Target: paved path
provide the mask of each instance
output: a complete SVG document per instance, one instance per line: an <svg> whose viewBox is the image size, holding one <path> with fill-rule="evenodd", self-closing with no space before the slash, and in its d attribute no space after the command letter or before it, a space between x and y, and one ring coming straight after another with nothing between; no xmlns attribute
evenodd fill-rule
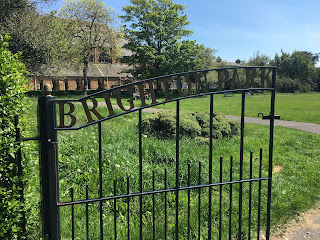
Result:
<svg viewBox="0 0 320 240"><path fill-rule="evenodd" d="M309 123L292 121L279 120L275 120L275 126L279 126L291 128L300 130L313 133L318 134L320 135L320 124ZM265 125L269 125L269 120L262 120L261 118L245 117L245 123L251 123ZM161 111L165 111L167 109L147 108L146 108L142 110L145 112L152 113ZM241 116L237 116L225 115L228 119L231 119L239 121L241 120ZM99 102L99 107L104 106L106 106L106 102ZM112 105L114 109L121 109L116 105ZM92 107L92 103L89 102L88 105ZM80 104L82 103L77 103ZM124 107L127 108L129 107Z"/></svg>
<svg viewBox="0 0 320 240"><path fill-rule="evenodd" d="M320 134L320 124L309 123L292 121L279 120L275 120L275 126L279 126L291 128L300 130L317 134ZM269 120L263 120L260 118L245 117L245 123L251 123L265 125L270 125ZM241 117L240 116L236 116L226 115L227 118L239 121L241 120Z"/></svg>

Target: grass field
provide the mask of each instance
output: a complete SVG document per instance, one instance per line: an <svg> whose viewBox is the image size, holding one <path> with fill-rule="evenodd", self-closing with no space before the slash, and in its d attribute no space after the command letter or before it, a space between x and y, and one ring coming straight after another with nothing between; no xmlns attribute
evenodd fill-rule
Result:
<svg viewBox="0 0 320 240"><path fill-rule="evenodd" d="M320 92L313 92L311 93L296 94L284 93L276 93L275 114L280 116L282 120L316 123L320 124ZM257 94L253 96L247 95L246 100L245 116L252 117L257 117L258 113L262 112L264 115L268 115L270 111L270 94ZM241 94L236 94L232 97L223 97L223 95L215 95L214 100L214 108L219 111L227 115L241 116ZM182 108L196 111L209 111L209 97L204 98L194 98L183 102L181 106ZM175 109L175 103L168 103L168 104L159 106L159 108L171 109Z"/></svg>
<svg viewBox="0 0 320 240"><path fill-rule="evenodd" d="M280 115L281 120L298 121L303 122L316 123L320 124L320 92L310 92L308 93L297 94L289 93L276 93L275 112L276 115ZM246 104L245 115L249 117L257 117L258 113L262 112L264 115L268 115L270 111L270 93L265 93L263 94L247 95L246 100ZM233 97L225 97L222 95L214 95L214 108L219 111L227 115L241 116L241 94L234 94ZM195 98L182 101L181 105L182 109L194 111L209 111L209 97L204 97L200 98ZM156 106L156 108L171 109L175 109L175 103L166 103L168 104ZM128 98L123 98L122 104L129 107ZM135 106L140 106L140 100L134 101ZM112 99L112 104L117 105L116 99ZM159 98L158 102L164 101L164 99ZM102 98L98 99L98 101L103 102ZM73 96L70 98L74 99L77 97ZM151 100L146 102L150 104ZM68 99L68 97L64 97L64 99Z"/></svg>
<svg viewBox="0 0 320 240"><path fill-rule="evenodd" d="M304 132L280 127L275 127L274 144L274 165L279 171L274 173L272 200L272 228L274 232L278 226L284 224L319 201L320 176L318 170L320 162L319 135ZM60 190L60 201L70 201L70 187L74 188L75 200L85 199L85 185L89 184L89 198L98 197L98 142L97 125L76 131L59 132ZM103 180L103 195L113 195L113 180L117 180L117 194L125 193L127 175L130 180L130 192L138 192L138 151L137 112L104 122L102 126ZM143 158L144 190L152 190L152 171L155 171L156 189L163 188L164 168L168 170L168 186L173 187L175 183L175 140L158 140L150 136L145 136L143 140ZM202 183L208 182L208 145L196 144L193 140L181 140L180 161L181 184L185 186L187 179L187 163L191 164L191 184L198 184L198 170L199 160L202 164L201 179ZM39 239L41 234L39 222L39 188L37 150L36 144L27 143L24 147L31 147L35 149L33 156L25 156L33 160L28 162L30 171L26 173L29 181L26 187L26 196L28 212L28 231L31 239ZM264 159L262 165L263 176L267 175L268 127L248 124L245 128L244 151L244 178L248 177L250 149L254 155L253 169L253 176L257 176L259 165L257 161L259 149L264 148ZM234 167L233 171L234 179L239 178L239 137L214 141L214 157L213 182L219 182L219 157L223 156L223 181L228 180L229 174L230 155L234 155ZM215 109L228 114L237 115L238 110L233 112L241 98L236 95L232 97L215 96ZM197 238L198 230L198 191L194 190L191 194L191 234L192 238ZM99 232L99 223L98 204L90 204L89 209L89 217L90 239L97 239ZM164 216L163 195L156 195L156 235L158 240L163 238L163 222ZM75 213L76 239L85 239L85 206L75 206ZM203 239L207 238L208 190L201 190L201 235ZM117 213L118 235L119 239L124 239L126 232L126 201L118 201ZM107 239L113 235L113 201L103 203L104 232L109 234ZM71 207L62 207L61 212L61 219L62 239L71 239ZM144 197L144 231L147 236L152 236L152 224L151 217L152 201L151 197ZM267 108L270 103L270 96L264 95L258 95L247 98L246 116L251 105L253 109ZM197 111L208 111L208 98L200 98L181 101L181 107ZM283 106L289 98L302 103L291 104L303 109L302 96L306 95L315 100L319 99L320 94L281 95L277 94L277 106ZM136 239L138 235L138 199L131 199L131 223L130 227L132 239ZM229 197L229 186L222 188L223 204L222 230L227 230L230 211L228 207ZM182 191L180 197L181 239L186 238L186 192ZM213 239L218 237L218 213L219 189L215 187L213 201ZM168 195L168 232L172 237L174 230L174 193ZM244 184L243 227L243 235L248 236L248 184ZM29 115L31 119L28 123L30 136L34 136L36 129L36 99L32 99ZM232 220L233 236L237 235L237 208L238 200L237 185L233 190L233 203ZM252 236L255 235L257 216L257 192L258 184L253 184ZM265 224L266 216L266 182L263 182L262 215L262 223ZM79 121L85 122L85 116L79 105L76 107L80 115ZM98 109L103 115L107 115L106 108ZM171 108L176 107L171 103L160 107ZM308 115L305 111L298 116ZM225 234L222 239L227 239ZM283 102L279 104L281 97ZM259 101L261 105L254 103Z"/></svg>

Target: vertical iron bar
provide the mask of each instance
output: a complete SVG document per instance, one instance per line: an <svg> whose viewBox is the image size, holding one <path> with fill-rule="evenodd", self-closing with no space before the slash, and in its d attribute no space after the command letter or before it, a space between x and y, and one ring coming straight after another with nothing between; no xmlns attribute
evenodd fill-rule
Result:
<svg viewBox="0 0 320 240"><path fill-rule="evenodd" d="M114 239L116 240L117 238L117 208L116 199L114 199ZM118 180L114 179L114 196L118 195L117 194L117 192L116 187L117 181Z"/></svg>
<svg viewBox="0 0 320 240"><path fill-rule="evenodd" d="M229 240L232 240L232 196L233 184L230 184L229 201L230 201L229 204ZM232 182L233 178L232 173L233 175L233 156L231 156L230 159L230 182Z"/></svg>
<svg viewBox="0 0 320 240"><path fill-rule="evenodd" d="M241 128L240 147L240 180L242 180L243 176L243 151L244 145L243 147L244 141L244 127L245 101L245 93L246 92L242 91L242 98L241 117ZM241 239L242 231L242 184L240 181L239 186L239 226L238 239Z"/></svg>
<svg viewBox="0 0 320 240"><path fill-rule="evenodd" d="M102 185L103 187L102 174L102 135L101 126L101 122L99 122L98 125L98 132L99 150L99 197L102 198L103 196L103 192ZM103 240L103 204L101 200L100 203L99 209L100 217L100 239Z"/></svg>
<svg viewBox="0 0 320 240"><path fill-rule="evenodd" d="M88 206L89 206L87 202L86 204L86 236L87 240L89 240L89 210ZM88 184L86 184L86 200L90 199L89 198L88 188Z"/></svg>
<svg viewBox="0 0 320 240"><path fill-rule="evenodd" d="M40 144L39 148L40 152L40 175L42 199L42 204L41 209L43 221L43 239L60 239L60 228L59 209L57 205L59 198L59 188L58 163L57 132L53 129L57 126L56 119L56 106L54 102L49 102L49 100L54 100L56 97L48 96L44 96L38 98L39 128Z"/></svg>
<svg viewBox="0 0 320 240"><path fill-rule="evenodd" d="M141 127L142 119L142 111L140 108L139 113L139 190L141 194L143 190L142 183L142 125ZM143 222L142 220L143 214L142 209L143 211L142 200L142 195L139 196L140 207L139 211L140 217L140 223L139 227L140 235L140 240L144 239L143 238L142 234L143 232L142 226Z"/></svg>
<svg viewBox="0 0 320 240"><path fill-rule="evenodd" d="M267 208L267 220L266 239L269 240L270 238L270 234L271 214L271 203L272 183L272 173L273 153L273 148L274 128L274 120L275 100L275 90L276 72L276 68L273 68L272 77L272 87L271 102L270 123L269 147L269 163L268 178L269 176L268 183L268 187Z"/></svg>
<svg viewBox="0 0 320 240"><path fill-rule="evenodd" d="M260 229L261 213L261 184L262 186L261 180L259 180L258 195L258 210L257 225L258 223L257 230L257 240L261 239L260 238ZM259 166L259 178L263 177L262 176L262 154L263 152L261 147L260 149Z"/></svg>
<svg viewBox="0 0 320 240"><path fill-rule="evenodd" d="M249 191L249 211L248 216L249 214L248 219L248 240L252 239L251 238L251 220L252 204L252 181L251 183L252 175L252 164L253 154L251 150L250 152L250 174Z"/></svg>
<svg viewBox="0 0 320 240"><path fill-rule="evenodd" d="M190 240L190 191L189 187L187 191L188 199L188 206L187 213L188 211L187 216L188 214L187 220L188 228L188 232L187 237L188 235L188 240ZM187 185L190 186L190 163L188 163L188 170Z"/></svg>
<svg viewBox="0 0 320 240"><path fill-rule="evenodd" d="M175 198L176 206L176 210L175 214L176 214L175 226L175 230L176 240L179 240L179 190L178 192L179 184L179 141L180 133L179 129L180 121L180 102L181 101L177 100L176 111L176 200Z"/></svg>
<svg viewBox="0 0 320 240"><path fill-rule="evenodd" d="M201 211L201 188L199 188L198 191L198 239L200 239L201 229L201 213L200 215ZM199 168L198 183L199 187L201 184L201 163L199 160Z"/></svg>
<svg viewBox="0 0 320 240"><path fill-rule="evenodd" d="M152 197L152 219L153 227L152 225L153 231L153 240L155 240L155 195L153 192ZM153 170L152 173L152 190L155 191L155 174Z"/></svg>
<svg viewBox="0 0 320 240"><path fill-rule="evenodd" d="M219 240L223 239L222 238L222 185L220 185L219 188ZM223 167L222 162L223 164L223 159L221 155L220 160L220 183L222 183Z"/></svg>
<svg viewBox="0 0 320 240"><path fill-rule="evenodd" d="M165 221L164 226L165 224L164 229L165 227L164 231L165 235L165 240L167 240L167 192L165 192L165 204L164 208L165 214ZM165 168L164 182L165 188L166 190L167 188L167 169Z"/></svg>
<svg viewBox="0 0 320 240"><path fill-rule="evenodd" d="M19 123L19 117L17 114L15 117L15 118L16 139L17 149L16 156L16 160L18 167L18 178L20 190L19 191L20 199L21 207L20 205L21 213L21 224L22 236L27 236L26 235L26 219L24 207L24 186L23 179L22 160L21 145L20 141L21 137L20 128L18 127ZM21 236L19 237L20 239L21 237Z"/></svg>
<svg viewBox="0 0 320 240"><path fill-rule="evenodd" d="M213 145L213 94L211 94L210 97L210 129L209 148L209 184L212 184L212 161L213 155L212 157ZM211 240L212 230L212 188L210 185L209 190L208 203L209 207L208 211L208 240Z"/></svg>
<svg viewBox="0 0 320 240"><path fill-rule="evenodd" d="M128 240L130 239L130 199L128 196L127 200L127 234ZM130 192L129 189L130 191L129 186L129 176L127 176L127 194L129 195Z"/></svg>
<svg viewBox="0 0 320 240"><path fill-rule="evenodd" d="M71 223L72 227L72 240L74 240L74 204L72 204L71 207L71 217L72 225ZM70 190L71 198L71 202L75 201L74 200L74 192L72 187Z"/></svg>

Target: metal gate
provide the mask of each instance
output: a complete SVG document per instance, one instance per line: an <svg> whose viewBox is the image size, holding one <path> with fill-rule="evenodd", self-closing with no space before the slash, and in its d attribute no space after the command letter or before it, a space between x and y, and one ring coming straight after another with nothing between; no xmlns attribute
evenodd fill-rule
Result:
<svg viewBox="0 0 320 240"><path fill-rule="evenodd" d="M80 99L63 100L50 96L39 97L41 177L43 226L45 239L198 239L259 239L263 229L266 239L270 239L270 220L274 118L275 86L276 71L274 67L241 67L203 70L169 75L132 83L92 94ZM171 164L160 173L155 171L146 179L144 165L144 135L142 131L143 110L171 102L176 103L175 154L171 160ZM97 145L96 156L97 171L90 177L80 179L97 179L93 182L83 181L76 191L71 186L68 196L65 191L61 194L61 184L59 176L65 166L59 158L59 135L62 131L65 140L71 132L96 127L95 137L90 140L90 146ZM116 176L113 182L105 182L103 177L114 173L105 167L108 153L103 151L104 145L103 134L106 129L112 127L112 120L129 114L137 114L137 161L128 159L128 164L139 171L138 178L132 180L131 176ZM200 97L209 98L210 129L207 159L200 159L196 166L189 164L181 165L181 148L183 143L180 134L181 111L180 104L185 100ZM241 126L239 142L239 159L212 156L215 149L213 133L214 96L220 94L241 94ZM247 153L244 148L245 128L245 105L248 94L257 91L271 91L269 142L265 159L267 164L263 165L263 149ZM135 106L136 102L130 97L127 104L123 104L122 90L137 88L141 106ZM217 90L210 91L206 76L212 72L218 79ZM162 87L166 99L162 100L157 98L157 92ZM82 111L86 123L79 123L77 114ZM111 93L115 96L119 110L112 104ZM253 154L257 154L258 168L253 163ZM244 165L245 156L249 156L249 165ZM243 71L244 80L239 78L239 71ZM102 103L96 100L100 98L103 102L103 111L99 107ZM267 176L262 176L263 168L267 169ZM205 165L207 180L203 179ZM146 97L150 97L151 104L147 104ZM169 174L174 181L169 183ZM76 232L81 228L81 236ZM174 88L177 95L171 94ZM220 175L212 174L217 170ZM227 180L224 172L228 172ZM146 87L149 93L145 95ZM85 173L80 173L76 176L81 176ZM102 125L110 121L107 126ZM71 155L75 159L81 158ZM238 173L233 169L239 169ZM88 145L81 148L86 149ZM134 147L131 151L135 153Z"/></svg>

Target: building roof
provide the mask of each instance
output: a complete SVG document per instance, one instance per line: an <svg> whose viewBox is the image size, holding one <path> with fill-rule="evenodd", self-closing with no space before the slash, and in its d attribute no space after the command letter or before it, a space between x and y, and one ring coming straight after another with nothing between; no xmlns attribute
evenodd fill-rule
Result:
<svg viewBox="0 0 320 240"><path fill-rule="evenodd" d="M98 64L94 64L90 63L88 67L88 71L87 76L90 77L132 77L132 74L128 73L124 73L123 71L130 69L134 68L133 67L125 64L112 64L108 63ZM81 77L83 76L83 72L81 68L79 69L70 69L64 68L66 69L52 69L44 71L45 72L41 75L47 76L58 77Z"/></svg>

